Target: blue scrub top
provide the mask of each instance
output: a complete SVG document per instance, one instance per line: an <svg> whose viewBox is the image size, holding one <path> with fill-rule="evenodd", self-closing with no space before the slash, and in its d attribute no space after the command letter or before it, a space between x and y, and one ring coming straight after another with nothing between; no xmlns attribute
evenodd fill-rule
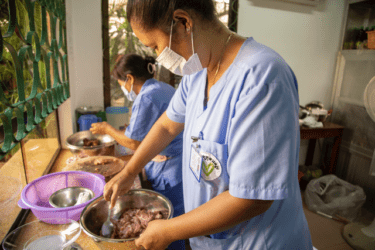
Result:
<svg viewBox="0 0 375 250"><path fill-rule="evenodd" d="M151 78L144 83L132 106L132 114L129 125L124 133L128 138L139 141L143 140L154 124L166 110L175 92L174 88L166 83L160 82L153 78ZM182 181L181 171L182 159L182 139L183 133L180 133L160 154L171 158L172 159L160 163L152 161L145 166L146 174L152 184L154 189L159 190L165 190L165 187L168 183L172 188Z"/></svg>
<svg viewBox="0 0 375 250"><path fill-rule="evenodd" d="M204 107L204 98L207 70L205 69L195 74L184 77L167 110L167 116L173 121L185 124L183 147L183 186L185 211L189 212L221 193L227 191L234 197L246 199L275 200L273 205L264 213L223 232L206 237L197 237L190 240L192 249L313 249L309 229L303 210L300 190L297 176L298 170L300 137L298 117L299 105L297 82L294 74L285 61L273 50L249 38L245 41L231 66L211 89L207 107ZM198 151L205 158L199 182L190 168L190 163L192 146L198 146ZM200 137L196 144L192 142L191 136Z"/></svg>

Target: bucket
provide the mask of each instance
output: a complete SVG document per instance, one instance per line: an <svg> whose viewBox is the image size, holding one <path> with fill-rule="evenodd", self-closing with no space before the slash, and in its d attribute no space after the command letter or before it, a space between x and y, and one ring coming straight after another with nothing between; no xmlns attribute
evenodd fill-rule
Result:
<svg viewBox="0 0 375 250"><path fill-rule="evenodd" d="M127 107L107 107L106 110L107 122L113 127L119 130L120 128L125 126L125 124L128 125L130 120L129 117L129 108Z"/></svg>
<svg viewBox="0 0 375 250"><path fill-rule="evenodd" d="M79 126L78 121L81 116L91 114L97 116L97 117L101 117L102 121L107 121L106 118L106 114L103 107L97 106L84 106L77 108L75 112L76 114L76 127L78 132L79 130Z"/></svg>
<svg viewBox="0 0 375 250"><path fill-rule="evenodd" d="M91 124L99 122L102 122L102 118L94 115L83 115L79 117L78 122L80 130L81 131L85 131L90 129L91 128Z"/></svg>

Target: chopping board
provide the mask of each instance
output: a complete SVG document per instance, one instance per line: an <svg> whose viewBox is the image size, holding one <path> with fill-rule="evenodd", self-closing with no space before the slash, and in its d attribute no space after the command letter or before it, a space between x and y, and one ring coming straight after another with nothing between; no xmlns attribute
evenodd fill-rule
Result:
<svg viewBox="0 0 375 250"><path fill-rule="evenodd" d="M125 166L125 162L122 160L115 157L109 156L91 156L93 157L88 157L77 160L67 165L62 171L83 171L87 172L100 174L104 176L107 182L114 176L122 170Z"/></svg>

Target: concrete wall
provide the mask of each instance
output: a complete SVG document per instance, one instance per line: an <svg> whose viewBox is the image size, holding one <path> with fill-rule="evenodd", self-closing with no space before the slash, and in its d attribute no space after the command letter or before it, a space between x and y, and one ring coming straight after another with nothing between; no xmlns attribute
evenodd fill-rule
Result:
<svg viewBox="0 0 375 250"><path fill-rule="evenodd" d="M317 100L321 101L326 108L331 108L331 103L332 89L336 63L336 59L341 41L341 29L343 18L345 5L345 1L341 0L324 0L317 6L309 6L286 2L279 0L239 0L239 8L238 31L239 34L246 37L252 37L257 41L270 47L280 54L291 67L296 75L299 85L300 104L304 105L312 101ZM301 141L301 147L300 160L303 164L307 149L307 141ZM318 162L319 153L315 153L314 163ZM317 147L316 152L320 149Z"/></svg>
<svg viewBox="0 0 375 250"><path fill-rule="evenodd" d="M66 10L67 40L70 83L70 91L71 95L70 102L70 107L66 106L71 109L71 124L75 124L75 109L84 106L104 106L103 80L102 41L101 0L66 0ZM72 126L75 130L75 125Z"/></svg>
<svg viewBox="0 0 375 250"><path fill-rule="evenodd" d="M63 146L65 147L65 138L76 131L76 127L75 110L82 106L104 106L103 78L102 41L101 0L66 0L67 49L68 49L69 76L71 97L63 105L59 107L60 127L61 138Z"/></svg>

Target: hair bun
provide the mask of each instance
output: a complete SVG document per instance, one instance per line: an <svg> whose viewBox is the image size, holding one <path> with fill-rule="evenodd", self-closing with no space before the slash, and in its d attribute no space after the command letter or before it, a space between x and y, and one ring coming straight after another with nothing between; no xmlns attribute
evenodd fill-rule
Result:
<svg viewBox="0 0 375 250"><path fill-rule="evenodd" d="M155 58L150 56L146 56L145 59L145 60L147 63L148 65L148 63L155 64L156 62Z"/></svg>

